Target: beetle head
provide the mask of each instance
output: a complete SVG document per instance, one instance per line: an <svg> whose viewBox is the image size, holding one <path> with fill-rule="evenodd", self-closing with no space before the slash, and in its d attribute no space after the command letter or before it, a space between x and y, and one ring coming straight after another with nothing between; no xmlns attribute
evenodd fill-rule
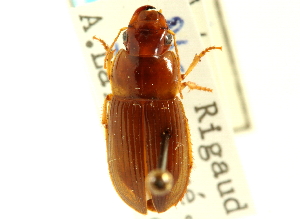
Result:
<svg viewBox="0 0 300 219"><path fill-rule="evenodd" d="M129 54L137 56L154 56L162 54L168 50L171 44L171 37L168 32L168 26L166 21L163 15L159 12L151 9L155 9L153 6L147 5L141 7L136 10L132 17L127 30L123 35L124 44Z"/></svg>

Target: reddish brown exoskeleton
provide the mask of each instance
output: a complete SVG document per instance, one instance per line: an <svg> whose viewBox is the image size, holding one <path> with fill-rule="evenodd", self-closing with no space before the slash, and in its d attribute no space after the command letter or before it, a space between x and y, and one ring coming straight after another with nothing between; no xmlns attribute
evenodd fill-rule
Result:
<svg viewBox="0 0 300 219"><path fill-rule="evenodd" d="M169 28L163 15L152 6L147 5L141 7L136 10L127 28L121 28L110 48L103 40L93 37L102 43L106 50L105 65L112 89L112 94L107 96L104 105L102 122L106 130L107 152L110 177L117 192L120 196L130 207L143 214L147 214L147 210L158 212L163 212L175 205L182 199L186 191L192 166L192 158L190 136L187 119L185 115L183 105L177 96L187 86L191 89L195 89L207 91L213 90L199 86L192 82L181 82L188 75L206 52L215 49L221 49L221 47L210 47L196 56L186 72L181 74L177 47L174 34ZM126 50L121 49L114 58L113 45L123 30L123 39ZM172 38L174 38L175 53L167 50L171 47Z"/></svg>

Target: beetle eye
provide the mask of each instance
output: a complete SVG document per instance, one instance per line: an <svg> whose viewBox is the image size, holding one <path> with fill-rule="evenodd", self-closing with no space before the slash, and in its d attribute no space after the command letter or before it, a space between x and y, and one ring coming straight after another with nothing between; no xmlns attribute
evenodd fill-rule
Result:
<svg viewBox="0 0 300 219"><path fill-rule="evenodd" d="M124 31L123 34L123 41L124 43L127 42L128 36L127 31Z"/></svg>
<svg viewBox="0 0 300 219"><path fill-rule="evenodd" d="M166 45L170 45L172 42L172 36L170 33L166 35L165 38L165 43Z"/></svg>

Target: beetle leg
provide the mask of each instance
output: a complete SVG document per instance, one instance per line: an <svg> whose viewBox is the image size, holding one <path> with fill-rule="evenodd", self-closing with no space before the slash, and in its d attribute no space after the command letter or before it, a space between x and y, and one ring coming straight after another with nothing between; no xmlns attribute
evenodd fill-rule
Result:
<svg viewBox="0 0 300 219"><path fill-rule="evenodd" d="M107 115L108 101L111 101L113 96L112 94L108 94L105 99L104 101L103 108L102 120L102 124L103 124L106 130L107 130L108 122Z"/></svg>
<svg viewBox="0 0 300 219"><path fill-rule="evenodd" d="M121 32L127 29L127 27L124 27L120 29L116 37L110 47L105 43L105 41L95 36L92 38L98 40L104 47L106 51L106 54L104 64L104 69L107 69L107 73L108 79L110 79L112 68L113 61L112 63L112 61L115 50L112 50L112 48L117 40Z"/></svg>
<svg viewBox="0 0 300 219"><path fill-rule="evenodd" d="M218 47L212 46L213 47L209 47L204 50L198 55L196 54L192 62L189 67L185 73L181 75L182 79L183 80L193 69L197 64L197 63L201 61L201 59L205 54L211 50L218 49L222 50L222 47Z"/></svg>
<svg viewBox="0 0 300 219"><path fill-rule="evenodd" d="M188 88L192 90L194 89L201 90L203 91L212 92L212 89L205 87L200 86L193 82L189 81L187 82L183 82L181 85L181 90L183 90L186 86L190 87Z"/></svg>

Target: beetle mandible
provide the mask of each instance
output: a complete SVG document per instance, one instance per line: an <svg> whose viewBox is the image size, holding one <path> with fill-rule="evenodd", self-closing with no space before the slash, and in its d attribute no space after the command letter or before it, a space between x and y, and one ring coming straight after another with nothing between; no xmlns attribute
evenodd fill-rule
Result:
<svg viewBox="0 0 300 219"><path fill-rule="evenodd" d="M115 189L124 202L141 214L147 214L147 210L162 213L178 203L183 197L186 191L192 166L192 157L190 136L187 119L185 115L183 106L177 94L182 98L181 90L186 87L199 90L212 91L211 89L199 86L192 82L182 82L200 60L205 53L215 49L223 49L219 47L209 47L196 56L185 73L181 75L178 52L175 35L169 28L163 15L152 6L148 5L139 8L135 11L127 27L121 29L110 47L101 39L94 36L94 39L99 40L105 48L106 52L104 67L107 71L107 76L111 83L112 93L107 96L104 102L102 121L106 131L107 153L107 158L110 176ZM113 46L123 30L123 40L126 50L121 49L114 58ZM172 41L174 41L175 53L169 50Z"/></svg>

